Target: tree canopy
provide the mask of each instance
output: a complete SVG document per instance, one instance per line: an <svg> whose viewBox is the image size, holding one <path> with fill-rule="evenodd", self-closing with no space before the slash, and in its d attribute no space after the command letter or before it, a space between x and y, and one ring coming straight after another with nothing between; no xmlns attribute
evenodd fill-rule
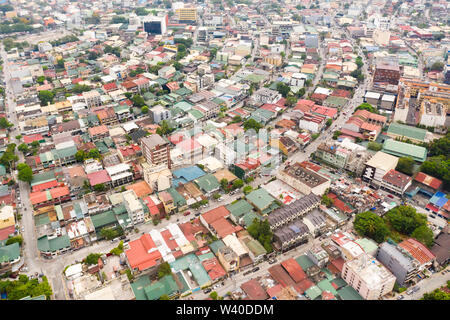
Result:
<svg viewBox="0 0 450 320"><path fill-rule="evenodd" d="M286 98L290 91L290 87L282 82L278 82L280 83L277 83L276 89L282 96Z"/></svg>
<svg viewBox="0 0 450 320"><path fill-rule="evenodd" d="M367 236L373 239L379 243L384 242L389 233L389 230L382 218L375 213L370 211L366 211L356 215L354 222L354 228L359 234L363 236Z"/></svg>
<svg viewBox="0 0 450 320"><path fill-rule="evenodd" d="M165 276L167 275L171 275L172 273L171 267L170 266L168 262L165 262L161 264L160 265L158 268L157 275L158 279L160 279Z"/></svg>
<svg viewBox="0 0 450 320"><path fill-rule="evenodd" d="M426 160L428 161L423 162L420 169L421 171L437 178L443 180L444 189L448 191L450 190L450 158L443 155L431 157Z"/></svg>
<svg viewBox="0 0 450 320"><path fill-rule="evenodd" d="M17 167L18 171L18 179L22 181L24 181L30 183L33 177L33 172L31 168L28 164L24 163L20 163Z"/></svg>
<svg viewBox="0 0 450 320"><path fill-rule="evenodd" d="M258 122L257 121L253 119L249 119L243 123L244 130L246 131L250 129L254 129L257 132L259 132L260 129L263 128L263 125Z"/></svg>
<svg viewBox="0 0 450 320"><path fill-rule="evenodd" d="M387 212L386 217L392 228L401 233L407 235L411 235L415 229L421 226L426 226L427 219L424 214L417 213L415 208L410 206L399 206L394 208Z"/></svg>
<svg viewBox="0 0 450 320"><path fill-rule="evenodd" d="M20 274L18 280L14 281L7 280L5 281L0 281L0 293L7 293L7 300L19 300L28 296L35 297L45 295L46 299L49 300L53 294L52 289L50 285L46 276L43 276L41 282L37 279L29 279L27 275Z"/></svg>
<svg viewBox="0 0 450 320"><path fill-rule="evenodd" d="M272 243L273 234L270 228L269 222L266 220L260 220L255 218L255 219L251 225L247 229L250 234L253 238L257 240L263 245L267 252L273 252Z"/></svg>
<svg viewBox="0 0 450 320"><path fill-rule="evenodd" d="M399 158L396 170L411 176L413 173L414 164L415 162L413 158L411 157L402 157L400 158Z"/></svg>

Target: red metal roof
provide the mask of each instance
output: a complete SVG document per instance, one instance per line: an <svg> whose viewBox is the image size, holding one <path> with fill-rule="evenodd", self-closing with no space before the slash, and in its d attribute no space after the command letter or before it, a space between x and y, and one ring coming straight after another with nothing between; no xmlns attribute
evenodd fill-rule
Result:
<svg viewBox="0 0 450 320"><path fill-rule="evenodd" d="M90 185L93 186L99 184L106 183L111 181L111 179L106 170L99 170L101 171L94 172L87 175L88 178L90 182Z"/></svg>
<svg viewBox="0 0 450 320"><path fill-rule="evenodd" d="M45 190L53 188L57 186L58 184L57 180L56 179L48 182L33 186L32 188L32 192L42 191Z"/></svg>
<svg viewBox="0 0 450 320"><path fill-rule="evenodd" d="M442 181L436 178L426 174L422 172L420 172L416 175L415 180L436 190L437 189L442 185Z"/></svg>
<svg viewBox="0 0 450 320"><path fill-rule="evenodd" d="M155 266L162 257L160 253L156 248L155 244L148 233L146 233L140 238L129 243L130 249L125 252L129 262L132 269L136 268L140 271L142 271L154 266ZM151 248L154 250L150 252Z"/></svg>
<svg viewBox="0 0 450 320"><path fill-rule="evenodd" d="M282 267L280 264L276 264L278 265L273 266L270 268L268 270L273 279L285 287L288 286L293 285L296 283Z"/></svg>
<svg viewBox="0 0 450 320"><path fill-rule="evenodd" d="M306 278L306 274L305 273L299 264L292 258L288 259L281 263L283 267L288 273L296 283L298 283Z"/></svg>
<svg viewBox="0 0 450 320"><path fill-rule="evenodd" d="M406 250L407 251L416 259L422 264L428 263L436 257L435 255L420 242L414 239L410 238L399 243L399 246Z"/></svg>
<svg viewBox="0 0 450 320"><path fill-rule="evenodd" d="M267 294L261 285L257 280L253 279L251 279L241 285L241 289L246 293L250 300L265 300L269 298Z"/></svg>

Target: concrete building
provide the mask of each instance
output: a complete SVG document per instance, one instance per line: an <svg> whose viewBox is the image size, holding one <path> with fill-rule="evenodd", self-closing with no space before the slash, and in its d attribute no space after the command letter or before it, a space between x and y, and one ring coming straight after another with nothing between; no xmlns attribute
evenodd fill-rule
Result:
<svg viewBox="0 0 450 320"><path fill-rule="evenodd" d="M171 166L170 151L170 147L169 142L163 139L160 135L156 134L152 134L152 135L145 137L141 139L141 146L142 152L147 162L154 165L165 164L170 170Z"/></svg>
<svg viewBox="0 0 450 320"><path fill-rule="evenodd" d="M239 268L239 257L232 249L232 248L226 246L222 246L224 247L219 248L217 255L218 258L220 262L224 268L228 273L230 272L237 271Z"/></svg>
<svg viewBox="0 0 450 320"><path fill-rule="evenodd" d="M372 184L376 186L380 186L383 178L387 172L396 168L398 162L398 158L380 151L379 151L367 162L365 168L363 172L362 178L363 180Z"/></svg>
<svg viewBox="0 0 450 320"><path fill-rule="evenodd" d="M153 123L158 124L164 120L166 120L170 119L171 115L170 111L162 106L163 105L156 105L149 110L149 114L150 118L153 122Z"/></svg>
<svg viewBox="0 0 450 320"><path fill-rule="evenodd" d="M124 204L127 210L128 214L132 221L134 225L145 222L144 221L144 212L143 205L139 200L139 199L134 191L135 190L128 190L122 193L124 201Z"/></svg>
<svg viewBox="0 0 450 320"><path fill-rule="evenodd" d="M166 14L162 16L153 16L151 15L145 16L143 20L142 19L144 31L150 34L154 34L163 35L167 33L168 15Z"/></svg>
<svg viewBox="0 0 450 320"><path fill-rule="evenodd" d="M323 176L307 168L302 167L300 163L295 164L286 166L284 170L279 171L277 178L286 183L295 189L306 195L312 193L320 196L330 187L331 181Z"/></svg>
<svg viewBox="0 0 450 320"><path fill-rule="evenodd" d="M93 106L99 106L102 104L101 100L101 96L99 92L95 90L91 90L91 91L81 93L84 99L84 101L89 108Z"/></svg>
<svg viewBox="0 0 450 320"><path fill-rule="evenodd" d="M111 185L114 187L122 185L133 181L134 180L130 165L126 163L119 163L119 164L108 167L105 168L108 174L111 179Z"/></svg>
<svg viewBox="0 0 450 320"><path fill-rule="evenodd" d="M406 175L402 173L392 169L383 176L381 183L381 188L399 196L403 196L406 190L411 186L412 182L412 177Z"/></svg>
<svg viewBox="0 0 450 320"><path fill-rule="evenodd" d="M429 127L441 127L445 126L446 119L448 106L443 103L439 102L433 102L429 100L424 100L421 105L421 111L420 124Z"/></svg>
<svg viewBox="0 0 450 320"><path fill-rule="evenodd" d="M384 57L378 59L375 69L373 81L375 83L388 83L396 86L399 82L400 76L400 70L399 66L398 61L391 57Z"/></svg>
<svg viewBox="0 0 450 320"><path fill-rule="evenodd" d="M395 276L377 260L364 253L352 260L346 261L344 264L342 272L342 279L355 289L361 296L363 298L367 300L375 300L379 299L392 291L396 280Z"/></svg>
<svg viewBox="0 0 450 320"><path fill-rule="evenodd" d="M269 223L271 230L275 230L280 228L304 216L308 213L312 211L320 205L320 199L316 194L311 193L306 196L290 204L276 210L269 215L267 219Z"/></svg>
<svg viewBox="0 0 450 320"><path fill-rule="evenodd" d="M397 280L400 285L404 285L410 282L414 279L418 272L419 263L405 250L399 246L394 245L387 242L385 242L380 245L376 258L387 268L393 273Z"/></svg>

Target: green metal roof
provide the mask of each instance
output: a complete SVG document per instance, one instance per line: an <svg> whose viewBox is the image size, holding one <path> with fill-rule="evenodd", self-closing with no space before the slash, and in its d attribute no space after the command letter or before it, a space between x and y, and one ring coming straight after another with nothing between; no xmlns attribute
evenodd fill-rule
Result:
<svg viewBox="0 0 450 320"><path fill-rule="evenodd" d="M337 291L336 290L332 285L330 281L331 280L326 279L317 283L317 286L323 291L329 291L335 296L337 295Z"/></svg>
<svg viewBox="0 0 450 320"><path fill-rule="evenodd" d="M209 246L214 253L214 254L218 254L217 253L221 247L223 247L226 245L221 241L223 240L217 240L209 244Z"/></svg>
<svg viewBox="0 0 450 320"><path fill-rule="evenodd" d="M55 173L52 169L51 171L41 172L43 173L34 174L31 183L32 188L33 186L48 182L54 180L55 180Z"/></svg>
<svg viewBox="0 0 450 320"><path fill-rule="evenodd" d="M400 157L405 157L410 156L415 160L421 162L425 162L427 155L427 150L426 148L410 144L394 140L395 139L389 139L384 142L383 146L382 151L389 154Z"/></svg>
<svg viewBox="0 0 450 320"><path fill-rule="evenodd" d="M407 138L410 138L422 141L424 141L424 140L426 136L427 130L406 125L395 122L391 123L387 131L387 134L391 133L397 135Z"/></svg>
<svg viewBox="0 0 450 320"><path fill-rule="evenodd" d="M338 290L337 292L339 296L342 300L364 300L354 288L350 286L346 286Z"/></svg>
<svg viewBox="0 0 450 320"><path fill-rule="evenodd" d="M190 114L197 120L198 120L204 117L204 114L200 111L196 109L191 109L186 112Z"/></svg>
<svg viewBox="0 0 450 320"><path fill-rule="evenodd" d="M255 255L253 256L258 256L263 255L267 253L266 249L262 246L260 242L254 239L252 239L252 240L246 243L246 245L250 251Z"/></svg>
<svg viewBox="0 0 450 320"><path fill-rule="evenodd" d="M253 209L252 205L247 202L246 200L242 199L240 200L239 200L235 203L227 205L226 207L230 212L232 215L239 219L241 217L253 210Z"/></svg>
<svg viewBox="0 0 450 320"><path fill-rule="evenodd" d="M16 242L9 245L4 246L0 247L0 263L9 262L13 261L19 258L20 256L20 246L18 242Z"/></svg>
<svg viewBox="0 0 450 320"><path fill-rule="evenodd" d="M267 210L270 210L270 212L274 210L279 206L274 202L276 201L265 189L261 188L256 190L255 190L250 193L246 195L246 199L254 206L260 211L264 214L268 214Z"/></svg>
<svg viewBox="0 0 450 320"><path fill-rule="evenodd" d="M166 294L166 295L170 296L177 292L179 290L177 285L172 275L166 275L157 282L148 286L144 288L145 294L146 295L148 300L155 300L159 299L162 295Z"/></svg>
<svg viewBox="0 0 450 320"><path fill-rule="evenodd" d="M314 285L305 291L305 295L309 297L312 301L322 295L322 291L319 287Z"/></svg>
<svg viewBox="0 0 450 320"><path fill-rule="evenodd" d="M211 192L216 190L220 187L220 183L219 182L215 176L209 173L207 174L202 176L194 180L194 182L198 185L201 190L207 192Z"/></svg>
<svg viewBox="0 0 450 320"><path fill-rule="evenodd" d="M311 259L305 255L302 255L295 259L300 266L305 271L312 266L316 265L311 261Z"/></svg>
<svg viewBox="0 0 450 320"><path fill-rule="evenodd" d="M336 278L332 280L331 283L336 285L338 289L339 289L346 286L348 284L341 278Z"/></svg>
<svg viewBox="0 0 450 320"><path fill-rule="evenodd" d="M368 253L376 251L378 247L377 243L372 240L366 238L363 238L355 240L356 243L360 245L365 252Z"/></svg>
<svg viewBox="0 0 450 320"><path fill-rule="evenodd" d="M187 88L183 87L175 91L175 93L181 96L186 96L192 94L192 91Z"/></svg>
<svg viewBox="0 0 450 320"><path fill-rule="evenodd" d="M62 249L70 247L70 240L68 236L69 235L63 235L52 239L48 239L48 237L44 236L38 239L37 242L37 246L40 251L50 252L54 252Z"/></svg>
<svg viewBox="0 0 450 320"><path fill-rule="evenodd" d="M94 227L95 227L95 229L110 225L117 222L116 217L116 216L112 210L110 210L105 212L93 215L91 215L91 219Z"/></svg>
<svg viewBox="0 0 450 320"><path fill-rule="evenodd" d="M342 97L332 96L328 96L324 102L325 103L330 104L334 106L341 107L345 105L348 100L346 98Z"/></svg>
<svg viewBox="0 0 450 320"><path fill-rule="evenodd" d="M183 111L186 112L192 108L193 106L192 104L188 102L183 100L184 101L181 101L175 104L173 107L179 108Z"/></svg>
<svg viewBox="0 0 450 320"><path fill-rule="evenodd" d="M52 150L53 152L54 158L62 159L67 158L73 157L76 153L77 152L77 148L75 146L71 146L71 147L64 148L62 149L58 149Z"/></svg>
<svg viewBox="0 0 450 320"><path fill-rule="evenodd" d="M185 199L175 188L171 187L171 188L164 190L166 191L171 195L173 199L176 206L179 207L186 205L186 201Z"/></svg>
<svg viewBox="0 0 450 320"><path fill-rule="evenodd" d="M251 211L249 212L243 216L243 222L247 228L253 223L254 219L256 219L261 220L262 218L260 215L253 211Z"/></svg>
<svg viewBox="0 0 450 320"><path fill-rule="evenodd" d="M138 278L131 283L131 287L136 298L136 300L147 300L147 297L144 290L147 286L151 285L150 279L148 275L145 275Z"/></svg>

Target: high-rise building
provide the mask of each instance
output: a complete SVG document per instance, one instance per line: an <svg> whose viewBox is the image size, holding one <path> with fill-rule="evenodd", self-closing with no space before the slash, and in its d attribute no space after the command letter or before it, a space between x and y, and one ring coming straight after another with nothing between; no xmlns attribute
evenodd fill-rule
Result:
<svg viewBox="0 0 450 320"><path fill-rule="evenodd" d="M392 292L396 279L396 277L385 267L377 260L366 254L361 254L360 256L352 260L345 262L342 271L342 279L350 285L366 300L376 300L391 292Z"/></svg>
<svg viewBox="0 0 450 320"><path fill-rule="evenodd" d="M154 165L165 164L170 170L171 166L170 153L170 149L169 142L165 141L160 135L156 134L152 134L152 135L145 137L141 139L141 148L144 156L147 162Z"/></svg>
<svg viewBox="0 0 450 320"><path fill-rule="evenodd" d="M168 15L166 14L162 16L148 16L144 17L143 21L143 25L144 31L150 34L166 34L167 32L168 19Z"/></svg>
<svg viewBox="0 0 450 320"><path fill-rule="evenodd" d="M179 23L193 23L197 22L197 9L194 7L186 7L182 8L179 8L175 10Z"/></svg>

